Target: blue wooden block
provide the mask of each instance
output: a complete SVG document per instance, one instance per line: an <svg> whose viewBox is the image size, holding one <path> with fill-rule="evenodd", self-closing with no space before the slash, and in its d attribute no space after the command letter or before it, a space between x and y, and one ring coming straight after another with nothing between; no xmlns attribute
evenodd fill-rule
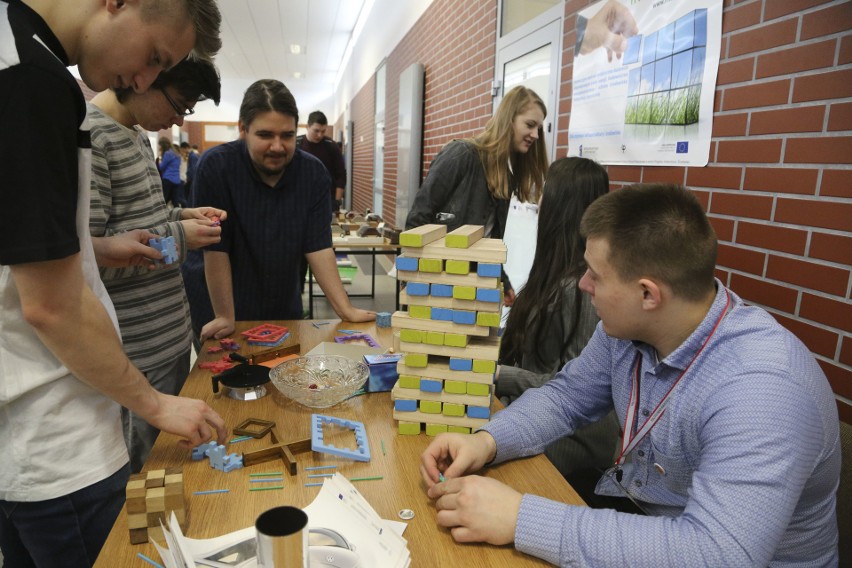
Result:
<svg viewBox="0 0 852 568"><path fill-rule="evenodd" d="M431 319L439 321L453 321L453 310L448 309L444 308L435 308L433 307L431 311Z"/></svg>
<svg viewBox="0 0 852 568"><path fill-rule="evenodd" d="M412 258L399 256L396 261L396 266L398 270L409 271L418 271L419 262L417 258Z"/></svg>
<svg viewBox="0 0 852 568"><path fill-rule="evenodd" d="M452 310L452 321L457 324L471 325L475 324L476 318L476 312L463 310Z"/></svg>
<svg viewBox="0 0 852 568"><path fill-rule="evenodd" d="M376 325L379 327L391 327L391 318L392 314L389 312L376 312Z"/></svg>
<svg viewBox="0 0 852 568"><path fill-rule="evenodd" d="M417 410L417 400L411 399L397 399L395 402L394 407L396 411L412 412Z"/></svg>
<svg viewBox="0 0 852 568"><path fill-rule="evenodd" d="M421 378L420 383L420 390L425 392L436 393L440 393L442 390L442 381L438 380L433 380Z"/></svg>
<svg viewBox="0 0 852 568"><path fill-rule="evenodd" d="M432 284L431 289L431 295L435 297L452 297L453 286L449 285L441 284Z"/></svg>
<svg viewBox="0 0 852 568"><path fill-rule="evenodd" d="M484 277L501 277L501 273L502 265L498 264L479 263L477 267L477 275Z"/></svg>
<svg viewBox="0 0 852 568"><path fill-rule="evenodd" d="M366 462L370 461L370 454L369 443L364 424L358 421L348 420L314 413L311 418L311 445L312 451L324 453ZM323 427L325 423L335 424L353 430L356 438L357 449L338 448L330 444L325 444L323 436Z"/></svg>
<svg viewBox="0 0 852 568"><path fill-rule="evenodd" d="M406 291L409 296L428 296L430 293L430 287L428 283L411 282L406 285Z"/></svg>
<svg viewBox="0 0 852 568"><path fill-rule="evenodd" d="M468 405L467 408L467 416L470 418L477 418L486 419L490 417L490 409L487 407L483 407Z"/></svg>
<svg viewBox="0 0 852 568"><path fill-rule="evenodd" d="M496 289L477 288L476 293L476 301L496 303L500 302L500 290Z"/></svg>
<svg viewBox="0 0 852 568"><path fill-rule="evenodd" d="M472 371L472 359L464 359L460 358L450 357L449 362L449 369L456 371Z"/></svg>

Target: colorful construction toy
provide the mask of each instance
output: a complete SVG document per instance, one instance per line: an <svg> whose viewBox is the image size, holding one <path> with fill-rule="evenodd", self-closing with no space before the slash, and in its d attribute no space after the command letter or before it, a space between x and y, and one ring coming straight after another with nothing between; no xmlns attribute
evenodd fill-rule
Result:
<svg viewBox="0 0 852 568"><path fill-rule="evenodd" d="M370 454L369 443L363 423L324 415L313 414L311 418L312 431L311 442L311 449L314 451L365 462L370 461ZM350 429L355 433L357 449L338 448L331 444L327 444L324 440L323 428L324 424L331 424Z"/></svg>
<svg viewBox="0 0 852 568"><path fill-rule="evenodd" d="M176 246L176 242L174 236L169 236L165 237L158 237L150 238L147 245L157 250L163 255L162 260L157 260L156 263L166 265L175 263L179 259Z"/></svg>

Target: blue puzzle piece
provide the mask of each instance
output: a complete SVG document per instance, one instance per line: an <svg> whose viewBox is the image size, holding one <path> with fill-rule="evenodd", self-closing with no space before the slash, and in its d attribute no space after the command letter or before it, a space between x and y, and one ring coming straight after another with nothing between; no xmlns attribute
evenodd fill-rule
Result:
<svg viewBox="0 0 852 568"><path fill-rule="evenodd" d="M450 357L449 362L449 369L456 371L472 371L472 359L464 359L460 358Z"/></svg>
<svg viewBox="0 0 852 568"><path fill-rule="evenodd" d="M500 302L500 290L496 289L477 288L476 293L476 301L496 303Z"/></svg>
<svg viewBox="0 0 852 568"><path fill-rule="evenodd" d="M442 381L423 378L421 378L420 383L420 390L426 392L435 393L439 393L443 390L443 386Z"/></svg>
<svg viewBox="0 0 852 568"><path fill-rule="evenodd" d="M467 405L467 416L470 418L481 418L486 419L490 417L490 409L487 407L483 407Z"/></svg>
<svg viewBox="0 0 852 568"><path fill-rule="evenodd" d="M326 453L352 459L358 461L370 461L370 453L369 444L364 425L362 422L342 419L325 415L313 414L311 420L312 425L311 434L312 450L317 452ZM325 445L323 438L323 424L336 424L354 431L356 439L357 449L353 450L342 448L337 448L331 444Z"/></svg>
<svg viewBox="0 0 852 568"><path fill-rule="evenodd" d="M431 295L435 297L452 297L453 286L449 285L441 284L431 284Z"/></svg>
<svg viewBox="0 0 852 568"><path fill-rule="evenodd" d="M443 308L437 308L433 307L431 310L431 319L439 321L452 321L453 311L449 309Z"/></svg>
<svg viewBox="0 0 852 568"><path fill-rule="evenodd" d="M149 239L148 244L151 247L157 250L163 254L163 259L156 261L159 264L172 264L178 261L178 255L174 236L170 236L159 238L155 237Z"/></svg>
<svg viewBox="0 0 852 568"><path fill-rule="evenodd" d="M191 459L195 461L199 461L203 459L207 454L205 453L209 450L215 449L217 445L215 441L211 441L193 448L192 450Z"/></svg>
<svg viewBox="0 0 852 568"><path fill-rule="evenodd" d="M409 399L396 399L394 406L395 410L399 411L412 412L417 410L417 400Z"/></svg>
<svg viewBox="0 0 852 568"><path fill-rule="evenodd" d="M479 263L477 266L477 274L482 277L501 277L501 272L502 266L501 264Z"/></svg>
<svg viewBox="0 0 852 568"><path fill-rule="evenodd" d="M396 266L398 270L407 271L418 271L419 267L419 262L417 258L412 258L399 256L396 261Z"/></svg>
<svg viewBox="0 0 852 568"><path fill-rule="evenodd" d="M428 296L430 292L430 287L428 283L410 282L406 287L406 291L409 296Z"/></svg>
<svg viewBox="0 0 852 568"><path fill-rule="evenodd" d="M205 455L209 458L211 467L226 473L235 469L239 469L243 467L242 456L236 453L227 454L224 445L216 445L212 442L209 444L212 446L205 451Z"/></svg>
<svg viewBox="0 0 852 568"><path fill-rule="evenodd" d="M460 310L452 310L452 321L457 324L473 325L476 321L476 312L472 311Z"/></svg>

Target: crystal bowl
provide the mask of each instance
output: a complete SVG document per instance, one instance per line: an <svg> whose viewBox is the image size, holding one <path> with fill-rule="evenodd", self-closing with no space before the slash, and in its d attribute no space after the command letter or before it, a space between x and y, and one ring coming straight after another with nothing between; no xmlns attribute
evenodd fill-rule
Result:
<svg viewBox="0 0 852 568"><path fill-rule="evenodd" d="M369 369L365 363L339 356L327 355L308 355L286 361L273 368L270 372L270 378L275 387L285 396L303 405L313 408L327 408L345 400L362 388L369 376Z"/></svg>

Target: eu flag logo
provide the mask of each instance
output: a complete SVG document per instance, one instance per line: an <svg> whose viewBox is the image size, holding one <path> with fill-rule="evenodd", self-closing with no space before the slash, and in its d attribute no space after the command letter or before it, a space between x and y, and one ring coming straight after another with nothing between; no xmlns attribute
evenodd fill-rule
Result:
<svg viewBox="0 0 852 568"><path fill-rule="evenodd" d="M681 154L689 153L688 152L688 141L679 141L676 145L676 153Z"/></svg>

